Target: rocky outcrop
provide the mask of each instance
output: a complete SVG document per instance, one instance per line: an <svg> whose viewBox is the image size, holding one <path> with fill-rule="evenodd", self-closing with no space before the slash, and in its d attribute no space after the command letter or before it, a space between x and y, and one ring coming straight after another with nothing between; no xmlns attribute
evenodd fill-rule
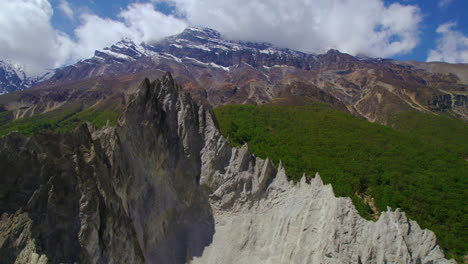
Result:
<svg viewBox="0 0 468 264"><path fill-rule="evenodd" d="M201 124L205 111L194 103L175 83L170 75L166 75L162 81L151 82L144 80L138 95L128 107L124 117L111 138L113 145L113 176L114 189L122 200L128 215L132 219L138 241L146 263L183 263L195 256L201 256L204 247L211 243L214 227L211 209L199 183L200 169L201 171L200 153L204 140L204 136Z"/></svg>
<svg viewBox="0 0 468 264"><path fill-rule="evenodd" d="M270 263L448 263L432 232L421 228L398 210L383 212L377 222L366 221L358 215L350 199L335 197L331 186L323 184L318 174L308 183L305 178L296 185L288 181L281 163L278 169L268 160L262 160L249 153L248 147L231 148L219 133L213 115L197 104L166 74L161 81L143 81L137 96L131 100L117 127L98 130L85 125L73 132L64 135L38 134L29 139L14 133L0 139L0 258L3 263Z"/></svg>
<svg viewBox="0 0 468 264"><path fill-rule="evenodd" d="M434 95L428 103L429 106L432 111L441 112L453 111L456 115L462 118L465 116L468 116L468 98L465 94L449 93L448 94L438 95Z"/></svg>
<svg viewBox="0 0 468 264"><path fill-rule="evenodd" d="M390 210L382 214L377 222L367 221L360 217L348 198L336 198L330 185L324 186L318 174L308 184L304 178L297 186L287 181L284 171L280 166L279 171L273 175L271 184L263 191L255 195L249 191L249 181L256 182L255 177L235 187L240 195L228 195L228 199L224 198L233 185L226 185L213 196L212 204L217 209L215 215L216 231L211 245L206 249L202 257L195 259L194 263L450 263L445 261L432 232L420 229L416 222L407 219L403 212ZM230 204L230 197L243 201L244 204ZM228 202L228 206L223 202Z"/></svg>
<svg viewBox="0 0 468 264"><path fill-rule="evenodd" d="M98 141L93 141L87 127L83 126L73 133L65 135L38 134L29 139L17 134L12 134L1 139L0 148L0 175L2 183L0 190L0 255L3 263L113 263L117 262L128 263L143 261L142 255L135 238L135 232L119 198L113 189L110 181L111 171L110 163Z"/></svg>

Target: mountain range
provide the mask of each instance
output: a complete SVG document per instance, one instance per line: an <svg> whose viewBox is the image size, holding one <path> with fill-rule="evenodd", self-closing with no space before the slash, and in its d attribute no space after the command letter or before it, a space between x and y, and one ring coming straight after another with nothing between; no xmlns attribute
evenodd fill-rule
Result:
<svg viewBox="0 0 468 264"><path fill-rule="evenodd" d="M38 82L27 82L35 88L15 94L13 100L5 101L0 99L0 107L12 112L14 118L28 116L53 110L64 105L82 104L99 107L107 105L117 97L125 104L132 89L143 77L159 78L166 72L171 72L176 80L199 102L214 107L226 104L247 103L263 104L277 98L287 98L297 96L324 101L370 121L386 124L394 113L409 111L444 113L466 120L468 116L467 105L468 65L461 64L409 62L351 56L332 49L325 54L317 55L277 48L267 43L241 42L223 39L219 33L211 29L189 28L182 33L151 44L136 44L128 40L121 41L110 47L95 52L93 57L56 70L45 80ZM11 80L19 91L29 86Z"/></svg>

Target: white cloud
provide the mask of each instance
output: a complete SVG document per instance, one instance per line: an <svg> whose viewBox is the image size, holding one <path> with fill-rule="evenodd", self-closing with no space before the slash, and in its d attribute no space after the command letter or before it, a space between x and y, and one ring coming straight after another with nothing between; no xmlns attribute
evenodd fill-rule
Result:
<svg viewBox="0 0 468 264"><path fill-rule="evenodd" d="M71 20L75 19L74 18L74 12L67 1L65 0L60 0L59 7L60 10Z"/></svg>
<svg viewBox="0 0 468 264"><path fill-rule="evenodd" d="M172 16L164 14L155 10L151 4L131 4L117 16L123 20L119 21L110 19L102 18L92 14L83 14L81 17L81 24L74 32L77 39L76 52L72 55L76 59L88 58L93 55L94 51L111 45L124 38L132 40L137 43L157 41L167 36L179 33L188 26L185 22Z"/></svg>
<svg viewBox="0 0 468 264"><path fill-rule="evenodd" d="M67 57L71 50L72 42L66 35L54 29L50 23L50 19L53 14L53 9L47 0L20 0L18 1L0 1L0 58L14 61L25 65L25 70L33 74L37 74L47 68L57 67L66 62L68 58Z"/></svg>
<svg viewBox="0 0 468 264"><path fill-rule="evenodd" d="M439 26L436 31L438 33L442 36L437 40L437 45L436 49L430 50L428 56L427 61L440 61L452 63L468 63L468 36L466 36L461 32L457 31L453 29L457 25L454 23L446 23Z"/></svg>
<svg viewBox="0 0 468 264"><path fill-rule="evenodd" d="M123 18L127 27L134 36L139 42L151 42L162 39L167 36L182 32L187 27L187 23L183 20L174 17L170 15L166 15L160 12L154 10L152 4L133 4L129 6L127 10L125 10L119 14L119 17Z"/></svg>
<svg viewBox="0 0 468 264"><path fill-rule="evenodd" d="M77 39L76 45L76 49L73 53L74 60L91 57L96 49L101 49L115 43L124 38L132 38L131 33L126 25L122 22L109 19L105 19L92 14L84 14L80 17L82 24L74 32Z"/></svg>
<svg viewBox="0 0 468 264"><path fill-rule="evenodd" d="M421 17L419 8L411 5L403 5L395 3L386 7L383 0L235 0L170 0L181 14L185 16L189 22L195 25L211 27L216 29L229 38L256 41L266 41L281 46L305 51L321 53L331 48L335 48L351 54L363 54L371 56L386 57L409 52L418 44L418 30Z"/></svg>
<svg viewBox="0 0 468 264"><path fill-rule="evenodd" d="M446 8L454 1L452 0L440 0L439 3L439 7L442 8Z"/></svg>

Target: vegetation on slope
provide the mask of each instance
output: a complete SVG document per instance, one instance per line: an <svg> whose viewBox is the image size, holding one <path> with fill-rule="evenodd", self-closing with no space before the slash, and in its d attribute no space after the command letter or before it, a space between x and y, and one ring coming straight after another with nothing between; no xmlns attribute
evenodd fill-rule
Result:
<svg viewBox="0 0 468 264"><path fill-rule="evenodd" d="M95 126L99 128L105 126L109 119L110 125L115 125L116 122L120 114L120 110L111 108L103 110L99 110L94 108L88 108L84 110L80 107L71 107L33 116L12 121L9 121L10 112L0 112L0 135L5 135L13 131L18 131L26 136L30 136L35 133L42 130L47 130L59 133L63 133L71 130L86 122L90 122Z"/></svg>
<svg viewBox="0 0 468 264"><path fill-rule="evenodd" d="M394 129L369 122L346 113L334 110L324 104L310 103L299 106L259 105L227 105L214 110L222 133L234 145L240 145L247 142L252 152L263 158L269 157L275 163L282 161L290 177L297 181L303 174L314 175L318 170L325 183L331 183L337 196L350 197L363 217L371 218L388 207L401 208L424 228L428 228L434 231L446 253L458 259L467 253L467 206L466 199L468 163L465 159L468 152L468 125L462 121L422 113L403 113L393 120ZM375 205L369 202L365 197L374 197Z"/></svg>
<svg viewBox="0 0 468 264"><path fill-rule="evenodd" d="M468 158L468 143L467 139L468 135L468 124L459 120L455 120L444 116L427 114L419 112L405 112L397 115L391 122L391 126L396 129L416 136L424 141L432 143L438 147L450 152L454 152L465 158Z"/></svg>

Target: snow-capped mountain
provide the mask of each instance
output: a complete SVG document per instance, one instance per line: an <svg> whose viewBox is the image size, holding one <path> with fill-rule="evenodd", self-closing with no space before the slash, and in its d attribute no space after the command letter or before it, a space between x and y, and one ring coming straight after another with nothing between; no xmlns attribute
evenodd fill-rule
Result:
<svg viewBox="0 0 468 264"><path fill-rule="evenodd" d="M297 66L307 67L304 62L315 56L313 55L287 49L277 48L268 43L263 43L241 42L223 39L219 32L208 28L202 28L190 27L179 34L155 43L138 45L128 40L123 40L108 48L96 52L94 59L122 61L136 60L142 57L159 55L180 58L192 58L207 63L214 63L224 67L228 67L243 62L255 66L263 65L272 66L276 63L281 64L293 64Z"/></svg>
<svg viewBox="0 0 468 264"><path fill-rule="evenodd" d="M47 78L51 76L51 72L48 72L38 77L32 77L28 76L24 70L24 67L21 65L13 62L0 60L0 95L2 94L31 88L35 83L46 80Z"/></svg>
<svg viewBox="0 0 468 264"><path fill-rule="evenodd" d="M5 61L0 61L0 94L4 94L10 92L18 90L22 90L30 87L30 82L22 68L22 67L13 63Z"/></svg>
<svg viewBox="0 0 468 264"><path fill-rule="evenodd" d="M180 58L189 56L203 62L211 62L222 66L227 67L241 63L246 63L254 67L261 66L288 65L302 68L306 68L310 67L309 61L315 59L314 55L304 53L287 49L277 48L268 43L263 43L241 42L223 39L219 32L206 28L202 29L191 27L178 35L167 38L160 42L146 46L147 49L157 52L168 53Z"/></svg>
<svg viewBox="0 0 468 264"><path fill-rule="evenodd" d="M277 65L285 65L297 67L303 69L310 69L316 59L316 55L275 47L271 44L233 41L224 39L217 31L207 28L190 27L179 34L154 43L145 43L137 44L129 40L123 40L109 47L96 51L93 57L79 62L73 65L59 69L50 80L54 82L72 81L102 75L110 75L140 71L144 68L149 68L152 60L160 58L180 62L189 62L201 64L205 64L210 67L227 69L229 67L245 63L253 67L271 67Z"/></svg>

